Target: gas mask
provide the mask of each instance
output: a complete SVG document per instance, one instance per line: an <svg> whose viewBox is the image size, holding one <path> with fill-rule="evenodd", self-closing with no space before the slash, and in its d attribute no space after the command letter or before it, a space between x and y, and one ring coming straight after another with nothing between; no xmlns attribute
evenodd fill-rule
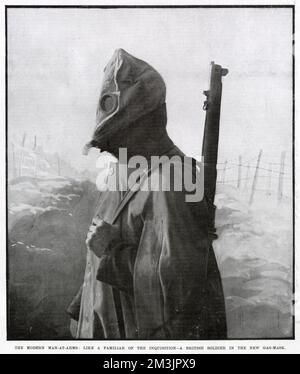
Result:
<svg viewBox="0 0 300 374"><path fill-rule="evenodd" d="M158 72L145 62L134 57L122 49L117 49L114 53L111 59L104 69L104 75L100 97L98 103L96 115L96 125L91 141L86 144L83 153L86 155L91 147L97 147L106 151L105 146L109 137L113 137L116 132L126 128L143 116L153 111L161 105L165 103L166 89L164 81Z"/></svg>

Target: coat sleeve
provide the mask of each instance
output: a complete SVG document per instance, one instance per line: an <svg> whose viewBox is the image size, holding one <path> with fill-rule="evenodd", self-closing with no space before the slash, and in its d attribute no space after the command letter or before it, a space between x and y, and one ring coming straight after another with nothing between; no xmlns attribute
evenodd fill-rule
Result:
<svg viewBox="0 0 300 374"><path fill-rule="evenodd" d="M99 262L96 277L97 280L108 284L122 291L129 293L133 293L133 284L132 275L134 263L134 248L130 244L123 241L121 237L121 232L119 226L112 225L99 218L94 235L91 238L89 242L89 249L99 258Z"/></svg>
<svg viewBox="0 0 300 374"><path fill-rule="evenodd" d="M131 246L121 242L112 247L109 253L102 255L100 258L96 279L108 284L124 292L132 294L133 292L133 279L134 255L135 251Z"/></svg>
<svg viewBox="0 0 300 374"><path fill-rule="evenodd" d="M200 327L205 305L205 295L209 241L207 227L207 210L204 202L192 203L185 201L185 193L173 191L165 192L152 192L150 215L146 216L144 235L139 251L137 271L135 287L137 291L141 282L145 287L141 292L137 292L136 303L141 305L138 315L142 338L174 339L193 338L193 330L196 326Z"/></svg>

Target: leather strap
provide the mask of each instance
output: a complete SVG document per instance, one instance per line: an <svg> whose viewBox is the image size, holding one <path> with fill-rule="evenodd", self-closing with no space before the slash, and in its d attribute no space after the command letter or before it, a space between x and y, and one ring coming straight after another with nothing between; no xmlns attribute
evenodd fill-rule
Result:
<svg viewBox="0 0 300 374"><path fill-rule="evenodd" d="M138 191L143 182L147 179L156 168L165 163L170 160L169 159L162 162L161 162L149 169L144 170L142 174L138 180L135 185L128 189L128 190L124 195L122 199L117 207L115 211L112 219L111 224L114 224L121 213L126 206L132 198Z"/></svg>

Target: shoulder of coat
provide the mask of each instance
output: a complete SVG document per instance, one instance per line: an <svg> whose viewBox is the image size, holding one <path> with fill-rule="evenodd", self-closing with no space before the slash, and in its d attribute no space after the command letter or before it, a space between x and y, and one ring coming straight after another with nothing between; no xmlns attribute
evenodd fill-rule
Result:
<svg viewBox="0 0 300 374"><path fill-rule="evenodd" d="M193 164L193 159L188 157L183 158L179 156L174 156L167 159L160 158L160 162L156 164L152 165L152 169L150 173L141 186L141 190L145 190L146 186L150 190L157 191L176 191L180 190L180 186L182 186L182 190L184 190L184 178L192 178L192 176L196 177L196 183L201 184L203 176L203 169L200 163Z"/></svg>

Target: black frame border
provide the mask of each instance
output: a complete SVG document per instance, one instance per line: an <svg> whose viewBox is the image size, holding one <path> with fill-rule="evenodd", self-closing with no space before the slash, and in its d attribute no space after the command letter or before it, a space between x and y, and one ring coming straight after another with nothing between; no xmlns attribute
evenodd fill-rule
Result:
<svg viewBox="0 0 300 374"><path fill-rule="evenodd" d="M8 9L19 9L21 8L32 9L36 8L41 9L128 9L220 9L245 8L278 9L287 8L292 9L292 32L293 36L292 43L292 76L293 80L292 87L292 102L293 106L292 121L292 188L293 194L292 198L293 232L293 284L292 291L295 296L295 52L295 5L274 5L267 4L263 5L5 5L5 176L6 174L5 182L6 192L5 196L6 204L6 341L28 341L28 339L12 339L8 337L9 313L9 302L8 298L9 292L9 281L8 228L8 156L7 148L8 142L8 73L7 75L8 65L8 51L7 28L8 21L7 17ZM278 341L287 340L295 340L295 298L293 301L293 314L292 319L293 323L292 330L292 336L287 338L229 338L225 340L217 340L220 341L248 341L274 340ZM33 339L29 341L74 341L71 339ZM121 340L92 339L94 340L82 339L78 339L78 341L119 341ZM189 339L173 340L176 341L190 341ZM121 341L130 341L134 339L125 339ZM141 342L147 340L140 340ZM198 340L200 342L205 340Z"/></svg>

